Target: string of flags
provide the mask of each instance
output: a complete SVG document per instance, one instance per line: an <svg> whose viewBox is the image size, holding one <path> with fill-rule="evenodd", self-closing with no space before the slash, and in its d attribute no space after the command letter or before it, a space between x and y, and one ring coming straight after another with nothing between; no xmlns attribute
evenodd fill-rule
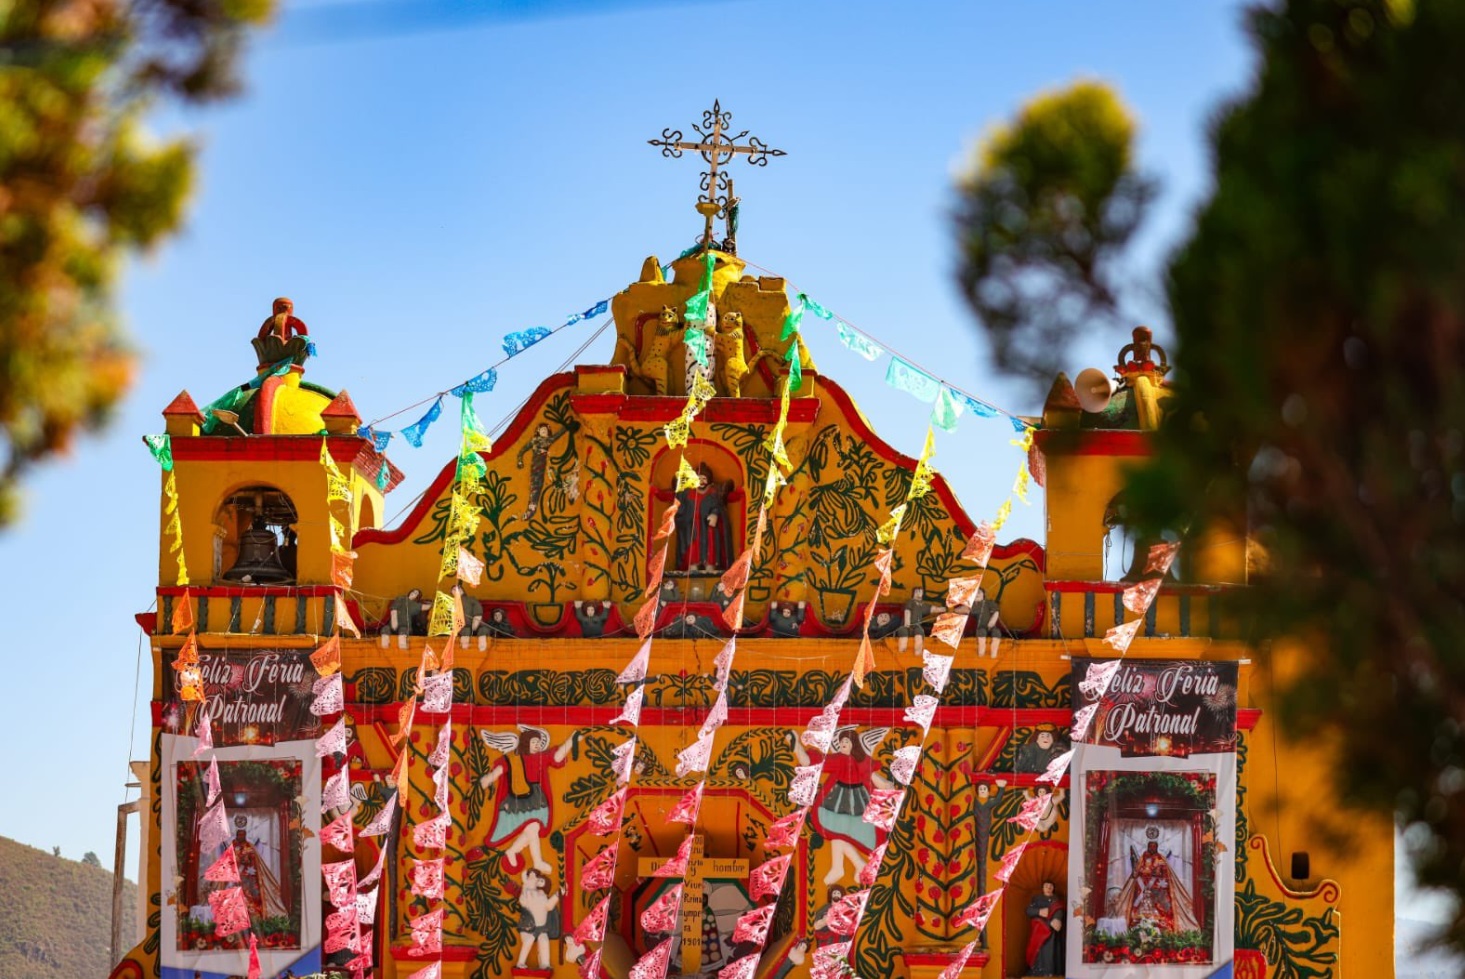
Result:
<svg viewBox="0 0 1465 979"><path fill-rule="evenodd" d="M164 490L166 502L164 512L167 519L164 529L165 535L173 538L168 552L176 555L177 571L176 584L181 587L190 584L183 547L183 535L179 510L179 500L171 446L171 436L165 433L157 435L145 435L143 439L149 451L165 473Z"/></svg>
<svg viewBox="0 0 1465 979"><path fill-rule="evenodd" d="M726 690L735 653L736 630L742 626L743 591L765 527L768 492L751 543L721 580L729 594L735 594L723 617L735 634L715 660L717 698L693 743L677 754L677 777L700 771L704 778L676 803L666 820L690 827L674 855L653 874L657 877L682 879L642 912L641 922L648 934L671 934L638 959L630 969L631 979L664 979L679 937L677 929L685 883L696 839L695 830L715 734L728 717ZM654 533L642 605L632 619L642 646L617 679L618 684L631 686L621 712L611 723L629 725L633 736L612 752L617 789L586 818L591 834L602 837L614 832L616 838L584 865L582 886L589 895L613 887L623 827L622 811L633 772L640 715L670 541L680 503L674 497ZM691 389L681 414L663 428L668 447L686 450L693 422L715 392L706 373L705 347L689 343L689 359L703 369L690 371ZM579 964L580 979L600 979L604 936L612 894L606 893L578 925L573 940L590 951ZM716 312L710 296L713 257L709 255L699 291L688 301L688 333L705 337L701 325L715 321ZM677 492L697 486L699 478L682 453L675 476Z"/></svg>
<svg viewBox="0 0 1465 979"><path fill-rule="evenodd" d="M598 301L582 312L571 314L556 328L537 326L507 334L502 341L504 356L501 360L462 382L438 393L432 398L433 403L417 421L400 430L400 434L414 447L420 448L429 427L441 417L444 398L450 395L460 399L466 396L491 392L496 385L498 377L497 369L550 336L576 324L602 316L609 311L609 298ZM359 427L358 435L370 439L378 452L385 451L395 433L389 430L380 430L376 427L379 423L395 416L401 411L380 418Z"/></svg>
<svg viewBox="0 0 1465 979"><path fill-rule="evenodd" d="M336 769L324 782L321 798L322 815L340 811L320 832L321 842L344 855L342 861L326 862L322 853L321 872L328 900L335 910L325 916L324 953L347 951L355 954L343 968L357 979L369 973L373 967L371 938L361 928L374 922L377 905L376 883L384 867L388 848L383 845L374 869L364 878L358 879L355 857L356 836L378 835L387 829L384 823L378 832L376 822L356 834L351 814L350 771L344 761L350 740L346 723L340 640L347 632L360 639L360 633L346 606L346 590L352 586L356 553L349 548L355 529L351 483L331 456L328 439L322 439L320 462L327 482L327 509L331 562L331 582L335 590L330 635L309 657L317 674L310 711L324 721L335 715L336 721L317 741L315 754ZM390 814L396 803L397 795L390 798L382 814Z"/></svg>
<svg viewBox="0 0 1465 979"><path fill-rule="evenodd" d="M1085 696L1095 698L1095 702L1074 712L1069 736L1074 743L1083 742L1088 734L1088 728L1108 691L1159 590L1160 585L1174 560L1180 545L1172 542L1152 545L1147 554L1146 573L1156 575L1124 589L1121 597L1124 608L1137 617L1108 629L1102 642L1116 653L1115 659L1089 665L1078 688ZM1027 832L1020 843L1008 850L994 875L1000 886L980 896L953 917L953 925L974 928L978 935L963 947L938 979L958 979L967 962L980 945L981 932L993 914L1025 850L1053 802L1051 795L1038 794L1023 803L1018 813L1008 819ZM1054 758L1036 781L1057 785L1066 776L1075 751L1071 749Z"/></svg>
<svg viewBox="0 0 1465 979"><path fill-rule="evenodd" d="M1030 426L1024 419L936 376L841 317L805 293L798 292L785 319L779 340L789 343L782 356L795 393L801 388L803 351L802 322L805 313L832 324L842 345L869 362L890 353L884 383L932 406L930 424L947 432L955 432L964 413L981 418L1006 417L1019 434ZM506 335L503 341L504 358L464 382L436 394L426 412L415 422L398 431L413 447L421 447L427 431L441 416L443 399L449 395L461 398L464 394L492 392L498 380L497 368L562 329L608 313L610 300L605 298L580 313L570 315L558 328L538 326ZM709 251L704 258L706 265L700 287L685 304L683 341L691 357L704 369L708 366L707 334L702 327L716 319L707 315L711 300L711 282L715 256ZM395 433L375 427L398 412L361 426L357 433L372 440L378 452L385 451ZM671 265L663 265L663 275L669 271Z"/></svg>

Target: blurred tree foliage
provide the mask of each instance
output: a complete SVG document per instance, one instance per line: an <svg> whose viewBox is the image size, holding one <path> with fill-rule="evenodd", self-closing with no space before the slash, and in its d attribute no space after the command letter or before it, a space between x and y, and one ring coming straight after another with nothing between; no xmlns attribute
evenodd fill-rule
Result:
<svg viewBox="0 0 1465 979"><path fill-rule="evenodd" d="M1153 195L1153 183L1136 171L1133 156L1134 122L1115 92L1098 82L1083 82L1037 98L1023 107L1015 121L988 134L978 149L970 174L961 182L957 220L960 233L959 283L993 344L994 360L1004 369L1050 380L1069 341L1081 332L1116 322L1118 298L1115 261L1139 224Z"/></svg>
<svg viewBox="0 0 1465 979"><path fill-rule="evenodd" d="M244 30L268 17L274 0L7 0L0 5L0 358L0 526L15 518L17 483L29 465L65 447L77 430L97 427L130 383L133 359L113 309L117 268L128 253L152 246L178 227L192 176L194 149L187 141L153 142L144 131L141 117L163 98L195 103L228 95L236 88L233 72Z"/></svg>
<svg viewBox="0 0 1465 979"><path fill-rule="evenodd" d="M1465 394L1465 72L1465 5L1451 0L1289 0L1251 11L1247 22L1260 59L1253 89L1222 113L1214 128L1214 189L1168 269L1168 297L1175 327L1180 394L1163 427L1155 465L1135 477L1130 497L1144 527L1247 525L1266 562L1239 601L1254 639L1295 641L1311 652L1304 672L1288 683L1278 709L1290 731L1339 745L1337 780L1346 802L1399 815L1421 883L1465 896ZM1040 317L1017 327L983 322L1003 342L1041 348L1050 335ZM1446 942L1465 950L1465 919L1459 902ZM1082 291L1088 284L1074 272L1068 287Z"/></svg>

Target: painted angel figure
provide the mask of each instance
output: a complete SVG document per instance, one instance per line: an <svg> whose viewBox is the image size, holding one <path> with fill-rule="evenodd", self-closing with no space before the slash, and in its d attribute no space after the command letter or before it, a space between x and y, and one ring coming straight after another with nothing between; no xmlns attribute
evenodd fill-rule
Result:
<svg viewBox="0 0 1465 979"><path fill-rule="evenodd" d="M518 931L521 942L516 968L526 969L531 948L538 952L539 970L551 969L550 942L560 937L561 929L560 903L564 895L564 889L551 894L547 875L536 868L528 868L522 876L518 901L520 911Z"/></svg>
<svg viewBox="0 0 1465 979"><path fill-rule="evenodd" d="M868 856L878 843L877 828L861 819L870 800L870 788L891 789L895 785L879 774L880 765L873 755L890 728L872 728L859 735L856 725L837 728L832 737L830 752L823 756L824 777L813 816L813 822L831 846L832 865L824 880L825 885L832 885L844 879L848 862L855 878L864 869ZM801 766L811 765L809 754L796 738L793 748Z"/></svg>
<svg viewBox="0 0 1465 979"><path fill-rule="evenodd" d="M485 844L492 847L509 846L503 857L504 868L512 874L524 868L518 854L527 849L534 868L547 875L554 868L542 858L541 840L548 835L552 826L549 769L563 766L575 739L574 733L551 754L549 731L520 723L517 732L480 731L484 744L504 754L479 781L484 788L498 784L493 806L494 819Z"/></svg>

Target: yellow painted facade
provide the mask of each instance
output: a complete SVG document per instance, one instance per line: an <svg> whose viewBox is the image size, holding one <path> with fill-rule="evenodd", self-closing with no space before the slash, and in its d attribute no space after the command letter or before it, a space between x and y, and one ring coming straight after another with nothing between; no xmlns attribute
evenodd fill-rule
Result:
<svg viewBox="0 0 1465 979"><path fill-rule="evenodd" d="M452 715L418 714L401 749L391 742L427 645L441 654L444 640L381 634L396 598L448 588L437 579L456 465L451 461L398 526L380 527L385 495L401 476L363 436L349 400L306 383L298 370L266 379L238 410L248 434L207 421L184 395L168 409L189 590L177 587L170 538L159 538L159 612L150 624L156 738L146 793L148 934L114 975L165 976L190 954L180 937L168 948L162 920L197 903L186 877L188 846L163 816L184 792L164 742L190 732L194 714L178 701L171 664L184 638L171 628L180 602L192 604L200 652L225 666L269 654L298 658L319 646L344 602L362 636L342 638L353 820L359 832L381 812L402 750L410 752L408 801L389 835L361 839L354 855L361 876L389 849L372 938L379 977L397 979L415 971L407 920L428 907L408 890L415 827L435 814L427 761L445 717L452 716L443 976L479 979L512 971L570 979L582 950L565 937L593 906L578 882L601 841L587 832L586 815L613 792L610 750L626 739L616 675L640 647L629 623L643 600L652 536L671 500L677 458L661 432L686 401L686 361L680 318L670 341L656 332L696 291L704 265L697 255L674 261L669 282L655 259L611 304L618 340L614 361L547 378L484 459L488 472L472 504L482 519L470 550L488 566L482 584L466 590L482 604L483 633L455 642ZM980 892L1000 886L993 874L1022 833L1005 821L1038 786L1036 771L1020 771L1019 750L1044 729L1061 738L1069 725L1071 656L1108 656L1100 637L1124 617L1105 569L1106 523L1129 466L1144 464L1149 436L1139 425L1050 402L1032 465L1045 476L1046 540L1000 542L983 579L1006 631L993 658L964 636L904 814L896 825L858 937L858 973L930 979L974 933L950 922ZM789 484L776 498L751 583L729 691L730 715L715 741L698 828L708 859L762 863L767 825L790 810L785 792L803 750L796 736L851 671L866 603L874 597L875 530L905 495L915 461L892 450L801 348L804 384L788 407ZM1392 828L1349 815L1355 834L1344 851L1329 851L1315 820L1335 816L1326 749L1284 740L1267 706L1285 654L1236 643L1222 607L1226 590L1245 586L1245 534L1198 533L1181 581L1164 586L1129 659L1239 661L1239 786L1235 840L1237 976L1392 976ZM713 574L670 575L659 615L616 875L606 974L620 978L648 942L634 921L667 885L640 875L640 860L673 853L685 830L665 815L698 778L673 773L713 700L713 660L727 640ZM766 476L788 341L778 339L790 303L781 280L748 276L737 257L716 252L715 309L740 316L744 335L735 349L749 369L734 397L726 382L694 423L685 458L725 489L726 552L746 548ZM975 523L938 476L934 492L914 502L895 547L893 592L877 602L876 669L841 718L862 733L885 728L872 764L884 779L893 751L921 737L903 712L922 688L920 642L905 626L908 602L941 603L947 582L976 570L960 553ZM867 848L815 823L805 826L759 976L806 975L833 887L850 888ZM1024 909L1046 879L1067 887L1069 805L1066 793L1025 852L967 976L1022 976L1029 925ZM276 490L293 504L296 541L286 582L239 581L254 488ZM702 896L703 970L731 958L730 924L750 906L744 881L714 877ZM327 476L319 460L323 444L350 481L354 578L345 591L333 585ZM519 888L531 865L545 866L562 928L540 970L538 945L524 942ZM321 817L284 798L281 836L320 852ZM515 756L484 739L527 729L547 731L548 749ZM222 726L218 743L267 749L268 724ZM980 859L975 811L981 784L1001 793ZM539 828L508 811L511 797L529 798L526 781L544 789ZM314 738L328 726L306 715L291 737ZM308 700L308 685L280 690L281 704ZM451 397L438 424L454 425Z"/></svg>

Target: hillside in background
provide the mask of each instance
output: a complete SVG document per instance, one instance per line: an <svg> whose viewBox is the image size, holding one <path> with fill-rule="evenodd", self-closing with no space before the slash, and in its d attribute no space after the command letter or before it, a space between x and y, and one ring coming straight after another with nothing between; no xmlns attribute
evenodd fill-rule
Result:
<svg viewBox="0 0 1465 979"><path fill-rule="evenodd" d="M7 979L104 979L110 971L109 953L112 875L107 869L60 857L0 836L0 977ZM123 945L130 948L133 940L136 884L126 882L124 896Z"/></svg>

